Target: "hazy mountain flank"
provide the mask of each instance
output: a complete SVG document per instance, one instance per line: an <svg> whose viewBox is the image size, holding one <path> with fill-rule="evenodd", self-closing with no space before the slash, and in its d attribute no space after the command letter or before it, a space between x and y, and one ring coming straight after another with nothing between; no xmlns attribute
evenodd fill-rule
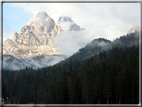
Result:
<svg viewBox="0 0 142 107"><path fill-rule="evenodd" d="M12 39L8 39L3 42L3 59L4 69L21 69L26 67L30 67L39 68L51 65L55 65L54 64L59 62L67 57L64 53L60 51L60 47L61 45L59 44L55 46L55 42L53 40L60 35L61 35L62 32L66 31L65 27L63 30L59 25L60 25L66 25L66 27L70 29L70 31L78 31L83 30L79 27L81 26L76 25L71 18L67 17L59 17L58 24L60 24L58 25L55 25L55 21L45 12L40 12L31 20L29 24L22 27L19 33L18 33L15 31L13 35ZM68 19L72 20L68 22L68 24L67 26L66 23ZM61 43L64 41L57 41Z"/></svg>
<svg viewBox="0 0 142 107"><path fill-rule="evenodd" d="M122 36L118 39L114 40L113 42L105 39L103 38L95 39L89 43L84 47L80 48L77 53L75 53L67 59L69 55L65 54L62 50L61 52L61 47L65 47L64 41L66 43L70 42L70 39L69 41L63 38L66 36L69 36L73 34L77 34L75 36L79 33L76 32L80 32L86 29L82 28L78 25L69 17L65 16L59 17L58 21L58 25L56 25L54 20L45 12L40 12L31 20L29 24L22 27L19 33L15 31L13 35L12 39L8 39L3 42L3 68L6 69L22 69L26 67L40 68L48 66L53 65L61 61L66 59L69 60L77 60L86 59L100 52L105 51L113 47L120 47L125 46L138 45L139 43L139 26L134 27L129 30L126 36ZM64 32L68 32L71 33L69 35L65 35ZM64 33L65 36L61 37ZM71 49L73 48L67 47Z"/></svg>

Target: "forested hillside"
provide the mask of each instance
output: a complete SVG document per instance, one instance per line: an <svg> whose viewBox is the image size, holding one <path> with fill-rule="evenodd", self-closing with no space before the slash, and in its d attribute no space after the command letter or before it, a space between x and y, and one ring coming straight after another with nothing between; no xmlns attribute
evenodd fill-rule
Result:
<svg viewBox="0 0 142 107"><path fill-rule="evenodd" d="M80 49L77 53L75 53L66 60L61 62L65 62L69 60L83 60L88 58L96 54L99 54L99 52L106 51L109 49L113 48L114 47L123 47L127 46L128 47L134 45L138 45L139 43L139 31L136 31L136 32L121 36L121 37L114 40L115 41L110 41L106 39L102 38L95 39L89 43L84 47Z"/></svg>
<svg viewBox="0 0 142 107"><path fill-rule="evenodd" d="M12 103L21 103L19 104L35 103L42 104L40 103L53 104L69 104L67 103L74 104L108 104L106 103L113 104L119 104L117 103L126 104L138 104L139 98L139 45L133 46L126 47L114 47L108 51L104 51L94 55L86 60L76 60L66 61L66 63L43 68L42 69L34 70L31 68L27 68L19 71L15 71L3 70L3 98L9 97L7 102Z"/></svg>

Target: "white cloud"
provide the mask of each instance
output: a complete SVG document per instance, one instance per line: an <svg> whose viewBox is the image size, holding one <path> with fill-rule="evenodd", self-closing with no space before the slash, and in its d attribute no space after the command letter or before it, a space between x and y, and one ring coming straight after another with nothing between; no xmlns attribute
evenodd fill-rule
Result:
<svg viewBox="0 0 142 107"><path fill-rule="evenodd" d="M65 32L56 38L54 40L57 46L59 43L61 47L60 51L69 56L76 52L79 49L92 40L99 37L104 38L111 40L112 40L127 33L127 32L130 28L139 24L140 22L140 4L136 3L118 3L114 4L108 3L12 3L10 4L18 9L23 9L22 13L28 15L32 13L33 17L39 12L43 11L47 12L48 15L55 20L56 24L59 17L60 16L68 16L72 18L72 20L82 28L85 28L85 31L81 32ZM5 40L8 38L12 38L13 33L14 32L9 29L4 28L3 35L3 39ZM60 60L65 59L63 58L58 58L58 57L51 61L51 65L57 63L59 59ZM35 63L35 65L41 67L46 66L48 65L42 65L42 66L37 63ZM99 44L101 46L106 45L102 42L103 43ZM27 25L30 21L32 19L29 19L29 22L24 24ZM60 43L60 41L64 41L61 44Z"/></svg>
<svg viewBox="0 0 142 107"><path fill-rule="evenodd" d="M94 38L100 37L104 37L111 40L115 39L115 38L127 33L127 32L130 28L139 24L140 20L140 5L137 3L12 3L12 5L18 8L23 8L23 9L25 13L27 12L32 14L35 15L39 12L43 11L47 12L47 14L55 20L55 23L58 20L59 16L70 16L73 20L76 23L87 31L93 35L94 35ZM92 38L91 34L86 36L90 37L89 36Z"/></svg>
<svg viewBox="0 0 142 107"><path fill-rule="evenodd" d="M63 60L65 60L66 57L64 56L56 56L48 55L46 56L42 56L40 59L40 60L35 59L31 58L24 59L12 57L7 58L9 57L7 56L3 56L4 58L3 65L3 69L17 70L26 68L27 67L33 67L31 68L36 69L41 68L54 65L59 62ZM10 62L7 60L10 59L14 61ZM1 60L1 55L0 58Z"/></svg>
<svg viewBox="0 0 142 107"><path fill-rule="evenodd" d="M70 30L71 26L71 25L75 24L71 22L62 22L64 23L59 23L58 26L60 26L63 30L68 31Z"/></svg>
<svg viewBox="0 0 142 107"><path fill-rule="evenodd" d="M130 28L139 24L140 20L140 5L137 3L12 3L11 5L17 8L23 9L23 14L31 14L34 16L33 17L39 12L43 11L47 12L48 15L55 20L55 21L57 25L57 21L60 16L68 16L72 18L72 20L82 28L85 28L85 30L82 34L80 33L66 33L68 32L63 33L59 38L58 36L58 41L61 40L65 40L64 45L62 45L62 49L63 53L70 55L81 47L85 44L96 38L105 38L110 40L114 40L114 39L127 33L127 32ZM11 39L12 32L4 30L4 38L10 37ZM70 46L70 50L66 51L67 50ZM29 23L30 21L32 19L29 19ZM57 37L56 40L57 42Z"/></svg>
<svg viewBox="0 0 142 107"><path fill-rule="evenodd" d="M85 46L89 41L90 43L90 41L86 35L87 34L83 31L75 32L76 31L72 31L70 32L64 32L54 38L53 41L55 45L55 47L59 47L58 46L60 47L59 50L61 52L68 56L70 56L74 53L78 51L81 47Z"/></svg>

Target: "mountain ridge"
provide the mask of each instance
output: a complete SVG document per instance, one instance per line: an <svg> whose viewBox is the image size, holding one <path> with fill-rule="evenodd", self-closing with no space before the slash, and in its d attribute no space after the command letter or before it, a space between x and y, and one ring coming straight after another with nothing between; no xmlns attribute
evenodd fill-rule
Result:
<svg viewBox="0 0 142 107"><path fill-rule="evenodd" d="M62 56L60 61L59 59L58 62L57 62L51 65L58 64L56 65L61 64L62 64L68 61L75 60L84 60L89 58L96 54L99 54L100 52L107 51L107 50L112 48L115 47L123 47L127 46L129 47L133 45L139 45L139 31L134 32L136 33L125 34L127 35L121 36L113 41L108 40L104 38L100 38L96 39L93 40L83 47L84 48L79 49L79 51L75 53L71 56L69 58L63 55L64 56L60 55L58 56ZM30 66L35 68L37 69L39 67L40 69L39 65L37 68L35 65L32 66L32 63L28 63L29 66L28 65L27 67L31 67ZM50 54L48 57L47 60L46 57L47 63L49 58L49 60L53 58L52 54L51 56ZM34 58L32 60L36 61L38 59L39 61L39 57L43 55L41 55L36 58L32 57ZM9 60L17 60L13 56L12 59ZM27 62L31 62L29 58L28 60L25 61ZM57 56L55 60L56 60L61 57L59 57ZM23 64L24 67L26 67L26 66ZM20 62L22 60L18 60ZM8 63L8 60L4 60L7 61ZM48 67L49 65L47 64ZM42 66L45 67L46 67L46 66ZM44 56L43 58L44 60ZM7 66L6 68L8 68ZM39 63L40 65L40 62Z"/></svg>
<svg viewBox="0 0 142 107"><path fill-rule="evenodd" d="M83 47L84 48L79 49L79 51L75 53L67 59L64 61L61 61L61 64L67 62L65 61L75 60L84 60L93 56L96 54L99 54L100 52L107 51L107 50L112 48L115 47L129 47L133 45L139 45L139 31L135 31L134 33L126 34L125 36L121 36L113 41L108 40L104 38L100 38L92 40L92 41Z"/></svg>
<svg viewBox="0 0 142 107"><path fill-rule="evenodd" d="M73 21L70 17L66 16L62 16L60 17L59 17L58 21L58 25L62 27L60 28L62 28L66 31L81 31L86 29L82 28Z"/></svg>
<svg viewBox="0 0 142 107"><path fill-rule="evenodd" d="M84 47L79 49L79 51L71 56L67 59L67 56L63 53L59 51L60 46L55 46L53 42L53 38L55 38L63 32L66 30L59 26L60 25L55 25L55 23L53 19L45 12L39 12L33 19L29 24L22 27L19 33L15 31L13 35L12 39L8 39L4 41L3 48L3 54L5 58L4 60L8 65L12 64L11 66L17 63L21 63L21 61L31 62L40 60L39 56L40 58L42 55L43 60L40 61L42 61L46 60L47 62L46 63L50 62L51 59L53 59L54 64L51 65L53 65L61 61L66 59L69 60L79 60L86 59L100 52L105 51L115 46L121 47L124 46L131 46L131 44L138 44L138 35L139 30L134 30L135 32L132 30L136 28L130 29L131 32L129 33L124 37L121 36L119 39L114 40L114 42L111 41L104 38L100 38L96 39L93 40ZM67 25L69 29L67 30L70 32L78 32L84 30L83 28L82 28L78 25L69 17L63 16L65 17L59 17L58 21L59 23L68 22L69 26ZM8 56L5 55L12 55L9 60L5 60ZM133 36L128 36L133 34L137 34L136 38ZM28 63L33 68L32 64L35 67L34 63ZM26 67L28 65L24 65L25 62L22 62L24 64L20 66L22 66ZM43 62L38 62L37 65L38 65ZM50 64L46 64L44 65L50 66ZM10 60L13 62L9 63L9 61ZM41 67L43 66L39 66L37 67ZM131 40L134 39L134 41ZM52 57L55 56L55 58Z"/></svg>

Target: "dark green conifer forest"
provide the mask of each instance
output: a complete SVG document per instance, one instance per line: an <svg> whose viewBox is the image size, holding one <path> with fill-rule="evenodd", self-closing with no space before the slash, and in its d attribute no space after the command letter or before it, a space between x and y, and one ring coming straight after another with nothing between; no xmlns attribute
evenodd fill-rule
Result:
<svg viewBox="0 0 142 107"><path fill-rule="evenodd" d="M138 104L139 102L139 45L135 45L128 47L114 47L106 51L101 52L87 59L83 60L74 60L66 61L66 63L60 64L55 65L36 70L29 68L17 71L3 70L3 78L2 96L5 100L7 96L8 98L7 103L18 104L27 104L31 103L38 104Z"/></svg>

